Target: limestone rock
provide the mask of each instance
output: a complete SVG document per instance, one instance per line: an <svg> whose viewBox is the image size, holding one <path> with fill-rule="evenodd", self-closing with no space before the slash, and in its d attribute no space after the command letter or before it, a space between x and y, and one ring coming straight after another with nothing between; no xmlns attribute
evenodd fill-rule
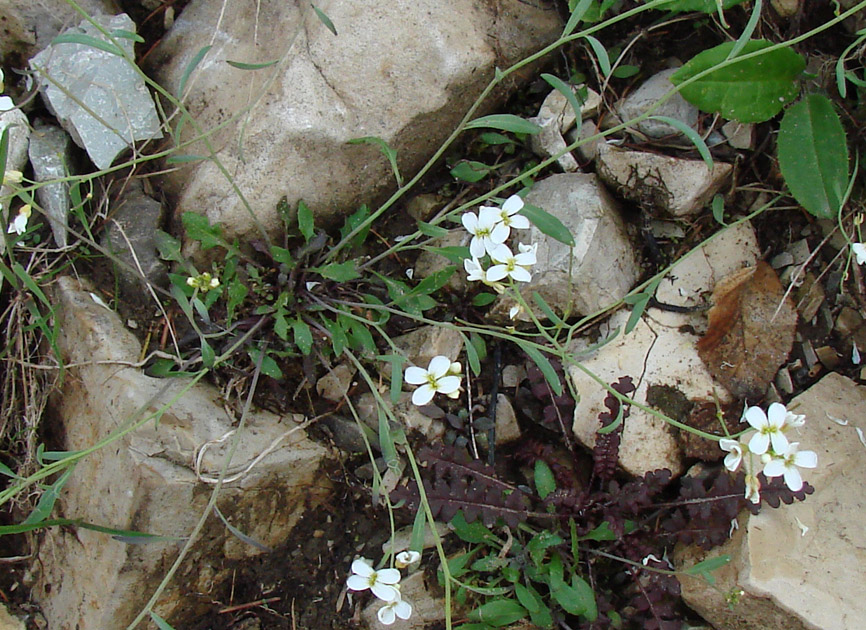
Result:
<svg viewBox="0 0 866 630"><path fill-rule="evenodd" d="M419 571L408 576L400 582L402 600L410 603L412 607L412 614L408 620L398 619L397 623L391 626L384 625L377 619L377 613L383 602L373 597L371 602L364 610L361 616L362 621L369 630L389 630L398 626L401 630L425 630L434 624L443 622L444 617L445 603L442 598L434 595L428 590L424 577L424 573Z"/></svg>
<svg viewBox="0 0 866 630"><path fill-rule="evenodd" d="M574 110L564 95L557 90L553 90L545 99L539 111L538 115L530 119L542 128L540 132L530 136L530 145L533 152L540 157L548 158L563 151L567 145L564 135L575 125L576 121ZM601 98L599 94L587 88L587 97L581 108L581 118L593 116L601 103ZM571 153L565 153L556 160L559 165L565 172L574 172L578 170L578 165Z"/></svg>
<svg viewBox="0 0 866 630"><path fill-rule="evenodd" d="M521 431L517 419L516 413L509 397L501 393L497 395L496 412L496 428L495 437L497 446L499 446L515 441L521 437Z"/></svg>
<svg viewBox="0 0 866 630"><path fill-rule="evenodd" d="M34 179L38 182L48 182L62 178L72 174L71 155L71 139L61 128L51 125L36 125L29 144L29 159L34 172ZM70 209L69 184L65 182L54 182L39 187L36 192L39 204L48 217L55 243L59 247L67 247L67 241L68 214Z"/></svg>
<svg viewBox="0 0 866 630"><path fill-rule="evenodd" d="M0 0L0 16L4 17L0 25L0 57L5 65L24 66L23 61L47 47L50 43L63 29L78 23L82 17L66 0L28 0L24 2L17 0ZM114 0L78 0L77 4L91 16L116 14L120 10Z"/></svg>
<svg viewBox="0 0 866 630"><path fill-rule="evenodd" d="M537 291L557 313L592 314L621 299L632 288L640 273L634 249L630 242L616 203L593 174L558 174L537 182L526 198L526 203L542 208L562 221L572 234L576 245L572 248L542 233L534 227L519 234L521 241L538 244L537 263L532 269L532 282L520 284L521 292L528 304L533 305L532 293ZM507 313L515 301L501 298L495 309L495 313Z"/></svg>
<svg viewBox="0 0 866 630"><path fill-rule="evenodd" d="M732 165L716 161L711 172L703 161L677 158L650 153L617 148L600 142L596 163L598 176L623 197L632 200L649 209L656 208L677 217L695 214L719 191L732 169Z"/></svg>
<svg viewBox="0 0 866 630"><path fill-rule="evenodd" d="M698 336L685 331L686 318L683 314L665 313L664 323L656 319L657 309L648 309L647 313L629 335L620 334L614 340L586 358L581 357L586 343L576 345L572 351L579 356L583 366L607 383L613 383L623 376L631 376L637 388L632 397L639 403L648 405L647 396L651 386L665 386L676 390L689 400L699 399L712 400L714 388L722 402L730 399L723 387L712 380L695 348ZM669 468L674 476L682 473L684 463L674 430L664 420L633 406L629 417L625 420L620 449L620 463L627 472L636 476L660 468ZM575 409L573 430L576 437L589 448L593 447L599 426L598 414L605 410L603 402L607 392L579 368L573 367L568 371L581 398ZM630 314L625 310L611 316L606 330L613 331L624 326Z"/></svg>
<svg viewBox="0 0 866 630"><path fill-rule="evenodd" d="M192 59L206 45L215 43L187 82L185 101L203 130L229 123L210 138L221 161L247 199L251 199L257 220L272 234L282 228L276 205L284 194L292 208L302 198L323 225L394 188L394 178L388 163L374 145L347 145L349 139L376 135L396 150L402 174L411 176L432 154L493 76L495 67L505 67L556 38L562 26L556 12L517 0L503 0L494 6L481 0L454 0L445 11L437 0L360 1L331 3L326 12L338 31L337 37L322 25L306 2L254 3L193 0L176 19L173 27L152 56L152 66L161 83L174 93ZM212 223L222 223L228 239L256 231L249 213L213 161L188 166L167 177L166 188L178 198L177 215L187 211L205 212ZM263 62L283 58L284 62L258 72L229 67L226 61ZM183 153L208 154L202 146L190 146ZM484 105L488 111L501 101L502 93Z"/></svg>
<svg viewBox="0 0 866 630"><path fill-rule="evenodd" d="M805 449L814 450L818 456L818 468L804 471L803 476L816 490L803 501L773 509L765 505L756 517L745 511L739 518L740 528L726 544L707 553L691 547L677 550L676 559L678 567L688 566L708 556L731 554L732 562L713 574L718 580L713 588L697 578L681 577L683 599L718 630L757 628L764 630L847 630L859 627L866 615L866 601L862 596L862 577L866 554L866 544L861 537L863 512L866 507L866 488L857 472L866 468L866 448L856 430L866 430L866 389L833 372L789 403L788 408L806 416L806 423L793 438ZM729 609L722 594L739 588L745 592L733 609Z"/></svg>
<svg viewBox="0 0 866 630"><path fill-rule="evenodd" d="M26 115L19 109L13 109L0 112L0 133L8 129L8 142L6 170L24 171L28 160L28 150L31 132L29 122ZM2 212L4 231L6 226L14 217L9 215L9 201L3 201L0 205ZM0 200L12 194L12 188L6 185L0 185ZM6 238L0 238L0 254L6 251Z"/></svg>
<svg viewBox="0 0 866 630"><path fill-rule="evenodd" d="M463 346L463 336L456 330L448 327L431 325L422 327L394 339L395 344L401 349L411 362L420 367L427 368L430 360L436 356L443 355L448 357L453 361L457 361Z"/></svg>
<svg viewBox="0 0 866 630"><path fill-rule="evenodd" d="M620 118L626 122L641 115L657 103L659 99L675 87L670 81L670 77L677 72L678 68L672 68L660 72L652 76L636 90L619 103L616 109ZM695 106L685 100L678 92L656 109L652 115L669 117L680 121L692 128L697 128L699 111ZM651 138L656 139L668 136L678 136L682 133L675 127L663 121L646 119L636 124L635 128L643 134Z"/></svg>
<svg viewBox="0 0 866 630"><path fill-rule="evenodd" d="M210 497L213 486L197 480L193 463L200 454L202 476L217 477L232 442L230 438L199 454L202 445L223 437L236 427L236 418L228 416L216 388L179 379L153 379L122 363L138 361L141 345L122 325L117 316L91 301L87 287L68 277L60 277L55 286L54 299L60 334L57 342L66 363L83 364L68 370L65 385L52 402L66 450L84 450L137 423L137 427L79 461L60 498L64 516L102 525L174 537L189 535ZM176 540L131 546L98 532L60 528L47 531L32 569L38 581L33 589L51 628L125 628L145 603L179 550ZM309 441L294 420L259 411L249 414L217 505L236 528L271 548L285 541L304 511L319 504L329 493L328 480L317 473L326 449ZM211 516L191 550L191 555L158 605L157 612L177 627L188 627L201 611L201 596L196 591L202 575L218 576L226 558L238 559L262 553L234 537L219 519ZM242 472L253 460L271 446L273 450L248 471Z"/></svg>
<svg viewBox="0 0 866 630"><path fill-rule="evenodd" d="M77 144L86 150L94 164L100 169L108 168L117 156L137 141L161 138L160 122L153 102L144 80L127 60L120 56L88 45L73 43L61 43L52 45L31 59L30 64L45 103ZM125 13L116 16L95 18L97 22L108 31L121 30L135 32L135 25ZM85 19L78 27L67 29L64 33L81 34L109 42L94 25ZM134 42L127 38L115 38L127 55L134 57Z"/></svg>
<svg viewBox="0 0 866 630"><path fill-rule="evenodd" d="M0 630L25 630L26 627L23 621L10 614L4 605L0 602Z"/></svg>

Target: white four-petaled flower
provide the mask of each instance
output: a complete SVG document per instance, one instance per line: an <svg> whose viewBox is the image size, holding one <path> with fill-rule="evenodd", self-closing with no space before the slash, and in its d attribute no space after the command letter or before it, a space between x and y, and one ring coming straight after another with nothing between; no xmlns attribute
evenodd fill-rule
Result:
<svg viewBox="0 0 866 630"><path fill-rule="evenodd" d="M772 458L764 467L763 471L765 476L769 478L783 476L786 485L794 492L801 490L803 485L803 481L798 468L815 468L817 464L817 453L808 450L798 451L799 443L791 443L782 451L776 451L776 457Z"/></svg>
<svg viewBox="0 0 866 630"><path fill-rule="evenodd" d="M404 568L417 562L421 559L421 555L418 551L410 550L406 550L395 555L395 566L398 568Z"/></svg>
<svg viewBox="0 0 866 630"><path fill-rule="evenodd" d="M739 441L728 438L724 438L719 441L719 444L722 449L728 452L724 460L724 465L727 470L734 472L738 469L743 458L743 446Z"/></svg>
<svg viewBox="0 0 866 630"><path fill-rule="evenodd" d="M459 395L460 381L460 364L451 362L448 357L440 355L433 358L426 369L414 366L407 368L405 374L406 382L416 385L420 385L413 394L412 399L413 404L420 406L428 404L437 392L453 397Z"/></svg>
<svg viewBox="0 0 866 630"><path fill-rule="evenodd" d="M473 235L470 245L470 254L475 258L481 258L487 253L491 253L496 246L504 243L510 235L510 228L501 222L500 209L493 207L487 207L481 206L478 216L471 212L463 213L461 220L466 230Z"/></svg>
<svg viewBox="0 0 866 630"><path fill-rule="evenodd" d="M857 264L862 264L866 263L866 243L852 243L851 247L852 252L855 256Z"/></svg>
<svg viewBox="0 0 866 630"><path fill-rule="evenodd" d="M384 625L392 625L398 617L405 620L410 618L412 611L411 604L399 598L387 603L378 610L377 615L380 622Z"/></svg>
<svg viewBox="0 0 866 630"><path fill-rule="evenodd" d="M519 229L528 229L530 226L530 222L525 216L518 214L523 208L525 204L523 200L520 196L515 194L509 197L503 204L501 208L496 209L499 214L499 221L510 228Z"/></svg>
<svg viewBox="0 0 866 630"><path fill-rule="evenodd" d="M532 277L528 268L536 263L536 255L537 245L519 245L520 253L515 255L507 245L502 244L497 246L490 254L496 264L487 271L488 278L494 281L498 281L508 277L520 282L530 282Z"/></svg>
<svg viewBox="0 0 866 630"><path fill-rule="evenodd" d="M788 415L785 406L779 403L772 403L766 413L760 408L755 406L747 409L745 413L745 420L757 431L748 444L749 451L757 455L761 455L767 452L771 444L774 452L779 453L785 451L788 445L788 441L782 430Z"/></svg>
<svg viewBox="0 0 866 630"><path fill-rule="evenodd" d="M386 602L400 601L400 593L398 585L401 577L399 570L391 568L375 570L369 560L362 558L354 560L351 566L353 574L347 580L347 587L352 590L361 591L369 588L375 596Z"/></svg>

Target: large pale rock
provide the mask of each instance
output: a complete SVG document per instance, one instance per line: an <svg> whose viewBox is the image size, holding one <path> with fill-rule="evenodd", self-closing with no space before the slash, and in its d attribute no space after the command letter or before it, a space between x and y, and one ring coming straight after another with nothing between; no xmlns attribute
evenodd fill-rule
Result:
<svg viewBox="0 0 866 630"><path fill-rule="evenodd" d="M413 174L444 140L494 74L495 67L505 67L556 38L562 26L556 13L519 0L503 0L495 5L479 0L454 0L445 7L435 0L331 2L321 6L339 32L335 37L315 16L308 2L274 0L258 3L193 0L184 10L152 57L153 67L163 85L174 93L195 55L206 45L213 44L187 83L185 101L202 130L225 125L210 138L220 160L251 204L257 220L272 234L282 229L276 206L284 195L292 208L302 198L324 224L395 187L389 164L375 146L346 144L349 139L376 135L397 150L402 173ZM178 198L176 212L196 211L223 225L230 237L256 232L255 222L215 163L208 161L189 166L167 177L166 188ZM225 61L264 62L284 58L283 62L266 70L237 70ZM183 153L208 155L204 146L184 147ZM497 97L484 105L491 109L501 98ZM184 127L192 135L192 124Z"/></svg>
<svg viewBox="0 0 866 630"><path fill-rule="evenodd" d="M558 218L570 231L575 242L572 248L544 234L533 226L525 233L520 231L517 236L522 242L538 244L537 263L532 269L533 276L531 282L520 285L521 293L528 304L533 305L532 293L537 291L557 313L586 314L597 312L621 299L637 281L640 272L634 249L630 241L616 203L596 177L591 174L558 174L537 182L525 199L527 203L541 208ZM507 312L514 301L502 298L497 306L497 312Z"/></svg>
<svg viewBox="0 0 866 630"><path fill-rule="evenodd" d="M530 119L542 128L540 132L530 136L530 145L533 152L540 157L547 158L563 152L567 146L564 136L576 123L576 115L566 96L557 90L552 90L544 100L537 116ZM602 102L599 94L587 88L587 96L580 109L582 119L593 116ZM564 153L556 161L565 172L574 172L578 170L578 163L570 153Z"/></svg>
<svg viewBox="0 0 866 630"><path fill-rule="evenodd" d="M637 388L632 397L641 404L648 405L647 396L650 386L662 386L675 389L687 399L712 400L714 389L722 402L729 399L726 390L712 379L698 355L695 345L698 339L685 325L689 321L683 314L665 313L664 323L655 318L659 311L649 308L647 314L628 335L619 334L615 339L594 353L582 359L587 343L579 342L574 349L584 368L606 383L613 383L623 376L631 376ZM619 453L621 467L635 476L660 468L669 468L674 476L683 472L684 463L675 432L663 419L632 406L630 416L625 420ZM596 433L600 426L597 415L606 409L602 403L608 392L579 367L571 367L570 375L580 397L575 409L573 429L575 436L590 449L595 443ZM627 310L612 315L607 325L609 331L623 328L630 314Z"/></svg>
<svg viewBox="0 0 866 630"><path fill-rule="evenodd" d="M615 189L618 194L647 208L662 210L676 217L684 216L697 213L723 185L732 170L731 164L715 161L711 172L702 160L692 160L618 148L600 142L596 160L597 172L600 178Z"/></svg>
<svg viewBox="0 0 866 630"><path fill-rule="evenodd" d="M77 144L86 150L90 158L99 169L108 168L119 154L133 145L136 141L161 138L160 122L146 84L135 67L123 57L89 45L74 43L54 44L31 59L30 65L46 105ZM125 13L110 17L100 17L95 20L103 29L135 32L135 25ZM82 35L110 43L96 26L85 19L79 26L68 29L63 34ZM117 43L129 57L134 57L134 42L127 38L115 38Z"/></svg>
<svg viewBox="0 0 866 630"><path fill-rule="evenodd" d="M141 347L113 313L93 302L86 288L71 278L58 279L54 293L59 330L58 343L66 363L84 364L68 370L64 386L53 402L60 434L66 437L63 446L70 451L86 449L123 431L130 431L79 460L61 496L62 515L105 526L177 537L188 536L208 502L213 486L197 480L193 463L200 446L227 435L238 424L225 410L217 389L185 380L157 380L119 362L137 362ZM50 628L79 628L83 630L113 630L126 627L150 596L179 551L179 542L158 542L145 545L127 545L104 534L78 529L54 529L47 531L32 569L38 580L33 593L42 606ZM250 413L229 469L232 477L272 445L276 447L245 474L224 486L217 505L234 526L266 545L275 546L285 541L305 509L318 504L329 493L328 483L318 472L325 450L309 440L302 431L287 432L297 426L295 421L261 411ZM211 516L156 611L178 628L188 627L205 600L199 596L221 580L232 578L221 570L226 559L239 559L261 552L235 538L216 516ZM234 438L230 437L221 443L212 443L202 458L201 474L217 477Z"/></svg>
<svg viewBox="0 0 866 630"><path fill-rule="evenodd" d="M651 108L666 94L675 87L669 79L679 68L672 68L660 72L652 76L637 89L624 99L617 107L617 112L624 122L642 115ZM697 128L699 111L696 107L685 100L678 92L653 111L652 115L669 117L679 121L692 128ZM675 127L666 122L650 119L646 119L634 125L636 129L650 138L661 138L667 136L678 136L682 133Z"/></svg>
<svg viewBox="0 0 866 630"><path fill-rule="evenodd" d="M816 489L805 501L774 509L765 506L757 516L741 513L739 529L725 545L707 552L691 548L679 550L676 556L677 566L688 566L708 555L730 554L732 561L714 573L716 584L711 587L700 579L680 574L683 599L719 630L758 628L762 630L849 630L861 627L866 616L866 600L862 597L863 569L866 564L866 544L862 535L863 514L866 509L866 491L861 474L866 466L866 447L857 431L866 429L866 388L834 372L793 400L788 406L806 417L806 422L794 438L805 449L814 450L818 456L818 468L804 471L803 477ZM745 591L737 604L730 609L723 596L733 589ZM841 426L834 419L848 424Z"/></svg>
<svg viewBox="0 0 866 630"><path fill-rule="evenodd" d="M45 48L61 31L80 22L82 17L67 0L0 0L0 58L5 66L13 64L21 67L26 59ZM113 0L78 0L77 4L91 16L116 14L121 10Z"/></svg>

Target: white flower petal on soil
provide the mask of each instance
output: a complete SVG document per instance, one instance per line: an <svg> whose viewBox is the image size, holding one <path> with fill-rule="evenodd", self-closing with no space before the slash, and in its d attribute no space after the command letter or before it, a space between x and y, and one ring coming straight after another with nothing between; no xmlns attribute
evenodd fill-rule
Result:
<svg viewBox="0 0 866 630"><path fill-rule="evenodd" d="M389 602L378 610L377 615L380 622L384 625L392 625L398 617L405 620L411 618L412 609L411 605L407 602L401 599L397 599Z"/></svg>

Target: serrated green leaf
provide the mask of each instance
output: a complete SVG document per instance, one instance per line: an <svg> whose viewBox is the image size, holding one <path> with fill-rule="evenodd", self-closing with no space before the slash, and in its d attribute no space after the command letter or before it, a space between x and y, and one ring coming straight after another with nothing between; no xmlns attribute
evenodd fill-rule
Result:
<svg viewBox="0 0 866 630"><path fill-rule="evenodd" d="M810 94L787 110L782 120L778 137L778 157L782 174L793 196L805 209L818 218L835 219L841 209L847 185L849 157L845 132L831 102L824 95Z"/></svg>
<svg viewBox="0 0 866 630"><path fill-rule="evenodd" d="M98 49L108 53L123 57L125 53L121 48L114 44L96 37L80 33L64 33L59 35L52 40L51 45L66 44L75 44L82 45Z"/></svg>
<svg viewBox="0 0 866 630"><path fill-rule="evenodd" d="M569 246L574 246L574 241L573 237L568 229L558 218L539 207L529 204L525 204L519 213L524 216L541 232Z"/></svg>
<svg viewBox="0 0 866 630"><path fill-rule="evenodd" d="M605 48L601 42L593 36L587 35L585 38L592 48L604 77L609 77L611 70L611 66L608 54Z"/></svg>
<svg viewBox="0 0 866 630"><path fill-rule="evenodd" d="M180 79L177 95L178 99L182 99L186 85L192 73L210 50L213 45L207 45L202 47L191 60L185 69Z"/></svg>
<svg viewBox="0 0 866 630"><path fill-rule="evenodd" d="M256 70L269 67L279 63L279 59L258 63L249 63L230 60L226 60L226 63L235 68L243 70Z"/></svg>
<svg viewBox="0 0 866 630"><path fill-rule="evenodd" d="M461 161L450 170L450 174L454 177L463 181L474 183L484 179L489 173L491 169L486 165L480 162L474 161Z"/></svg>
<svg viewBox="0 0 866 630"><path fill-rule="evenodd" d="M534 479L536 490L540 498L543 499L556 489L556 480L549 466L542 459L538 459L535 464L534 473Z"/></svg>
<svg viewBox="0 0 866 630"><path fill-rule="evenodd" d="M475 119L466 124L465 129L484 128L498 129L515 133L530 134L535 134L540 133L541 127L535 123L515 115L511 114L492 114Z"/></svg>
<svg viewBox="0 0 866 630"><path fill-rule="evenodd" d="M761 55L745 59L741 56L759 51L774 45L766 40L752 40L745 44L739 57L723 67L715 68L720 64L724 63L736 42L727 42L698 54L675 73L670 80L676 86L704 71L711 70L708 74L681 89L682 96L703 111L720 114L724 117L742 122L763 122L775 116L784 106L795 98L798 92L797 78L805 67L805 61L800 55L788 48L776 49Z"/></svg>
<svg viewBox="0 0 866 630"><path fill-rule="evenodd" d="M311 267L309 270L320 274L322 277L339 282L344 282L355 279L362 275L357 271L355 261L347 261L342 263L332 263L319 267Z"/></svg>
<svg viewBox="0 0 866 630"><path fill-rule="evenodd" d="M507 599L501 599L489 602L477 608L469 613L468 617L470 620L483 622L494 627L500 627L509 625L527 616L527 610L516 601Z"/></svg>
<svg viewBox="0 0 866 630"><path fill-rule="evenodd" d="M523 340L515 339L515 343L533 360L540 370L556 396L562 395L563 391L562 384L556 372L547 358L543 355L541 351Z"/></svg>
<svg viewBox="0 0 866 630"><path fill-rule="evenodd" d="M337 36L337 31L333 23L327 15L322 11L314 5L310 4L318 18L326 28L333 33L333 35Z"/></svg>
<svg viewBox="0 0 866 630"><path fill-rule="evenodd" d="M201 243L202 249L206 250L224 244L221 234L221 228L217 225L211 226L206 216L192 212L184 212L182 216L182 221L188 239L199 241Z"/></svg>
<svg viewBox="0 0 866 630"><path fill-rule="evenodd" d="M311 330L308 324L302 320L298 319L294 319L291 323L293 334L294 343L304 355L309 355L312 349L313 343L313 338Z"/></svg>
<svg viewBox="0 0 866 630"><path fill-rule="evenodd" d="M362 144L364 143L377 145L381 151L388 160L397 183L398 187L402 187L404 181L399 169L397 161L397 151L389 146L383 139L373 136L368 136L349 140L348 144Z"/></svg>

